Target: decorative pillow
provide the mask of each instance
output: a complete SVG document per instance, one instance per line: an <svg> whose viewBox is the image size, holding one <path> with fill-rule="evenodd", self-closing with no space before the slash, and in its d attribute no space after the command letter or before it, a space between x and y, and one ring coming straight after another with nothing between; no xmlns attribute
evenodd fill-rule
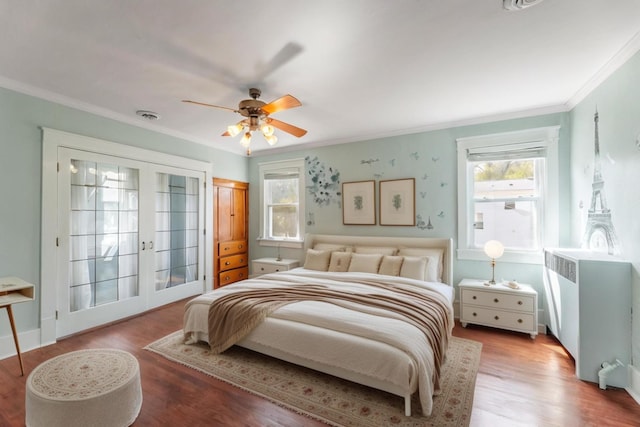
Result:
<svg viewBox="0 0 640 427"><path fill-rule="evenodd" d="M426 267L425 278L424 280L432 282L442 282L443 266L443 249L431 248L400 248L398 255L407 256L429 257L429 261Z"/></svg>
<svg viewBox="0 0 640 427"><path fill-rule="evenodd" d="M345 252L335 251L331 253L329 266L327 271L334 272L347 272L350 264L352 253L350 252Z"/></svg>
<svg viewBox="0 0 640 427"><path fill-rule="evenodd" d="M355 272L378 273L379 266L382 259L383 255L379 254L365 254L353 253L351 257L351 261L349 265L348 272Z"/></svg>
<svg viewBox="0 0 640 427"><path fill-rule="evenodd" d="M401 268L403 261L403 256L383 256L379 269L378 273L384 275L395 276L399 276Z"/></svg>
<svg viewBox="0 0 640 427"><path fill-rule="evenodd" d="M312 270L327 271L328 269L331 253L330 251L321 251L312 249L308 249L306 255L305 259L304 268Z"/></svg>
<svg viewBox="0 0 640 427"><path fill-rule="evenodd" d="M370 254L376 254L387 255L392 256L397 254L397 248L393 247L385 247L363 246L355 246L355 253Z"/></svg>
<svg viewBox="0 0 640 427"><path fill-rule="evenodd" d="M425 274L429 260L427 257L418 257L404 256L400 272L401 277L425 281Z"/></svg>
<svg viewBox="0 0 640 427"><path fill-rule="evenodd" d="M316 243L313 247L313 249L318 250L333 251L352 252L351 247L350 247L343 245L327 243Z"/></svg>

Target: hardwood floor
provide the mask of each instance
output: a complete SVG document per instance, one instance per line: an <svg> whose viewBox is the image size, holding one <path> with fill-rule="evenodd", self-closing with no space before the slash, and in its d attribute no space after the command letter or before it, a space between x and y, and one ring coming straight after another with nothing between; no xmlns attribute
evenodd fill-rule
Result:
<svg viewBox="0 0 640 427"><path fill-rule="evenodd" d="M25 376L20 376L20 367L16 356L0 361L0 426L24 426L24 397L26 377L39 364L59 354L85 348L111 347L126 350L136 356L140 364L144 402L134 426L320 426L324 424L295 413L143 349L146 344L181 328L184 300L125 321L60 340L57 344L24 353ZM454 335L483 342L483 351L476 387L471 426L512 426L640 426L640 406L623 389L600 390L596 384L578 381L573 374L573 363L556 340L549 336L539 336L533 341L527 335L474 326L464 329L457 324Z"/></svg>

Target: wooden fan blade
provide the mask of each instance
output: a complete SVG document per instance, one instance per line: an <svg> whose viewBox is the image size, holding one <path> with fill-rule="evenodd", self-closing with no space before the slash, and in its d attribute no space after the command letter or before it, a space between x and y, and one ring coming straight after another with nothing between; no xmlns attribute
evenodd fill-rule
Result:
<svg viewBox="0 0 640 427"><path fill-rule="evenodd" d="M302 105L298 99L290 95L286 95L265 105L261 108L263 112L268 115L276 112L281 111L292 108L301 106Z"/></svg>
<svg viewBox="0 0 640 427"><path fill-rule="evenodd" d="M230 136L229 132L227 131L226 131L220 136Z"/></svg>
<svg viewBox="0 0 640 427"><path fill-rule="evenodd" d="M233 108L226 107L210 104L195 101L189 100L182 100L182 102L187 103L189 103L203 106L216 108L229 110L234 112L238 112L239 111Z"/></svg>
<svg viewBox="0 0 640 427"><path fill-rule="evenodd" d="M297 137L301 137L305 135L307 131L298 127L269 117L265 121L275 127L281 130L291 134Z"/></svg>

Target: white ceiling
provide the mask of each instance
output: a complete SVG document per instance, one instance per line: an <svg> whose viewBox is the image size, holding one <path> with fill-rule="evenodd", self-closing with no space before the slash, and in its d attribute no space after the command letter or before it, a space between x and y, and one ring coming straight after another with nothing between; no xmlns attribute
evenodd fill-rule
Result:
<svg viewBox="0 0 640 427"><path fill-rule="evenodd" d="M244 155L239 139L219 136L241 117L231 111L184 104L182 98L235 108L240 100L248 97L248 87L258 86L266 103L287 93L301 100L303 107L275 113L273 117L308 130L307 135L299 139L278 131L278 147L340 143L505 118L568 110L612 71L640 48L640 0L547 0L516 13L502 9L502 0L240 0L0 0L0 86L48 99L91 112ZM136 115L138 109L155 111L162 119L151 122ZM253 153L270 148L258 134L252 140Z"/></svg>

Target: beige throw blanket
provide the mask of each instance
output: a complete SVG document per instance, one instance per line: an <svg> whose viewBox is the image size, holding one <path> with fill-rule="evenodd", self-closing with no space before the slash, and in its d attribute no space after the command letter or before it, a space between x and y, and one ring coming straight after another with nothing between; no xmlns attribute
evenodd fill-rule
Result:
<svg viewBox="0 0 640 427"><path fill-rule="evenodd" d="M244 338L268 315L282 306L301 301L318 301L337 305L354 310L380 315L381 309L384 316L405 321L419 329L434 354L432 387L419 383L420 393L435 392L439 390L440 367L443 362L452 325L450 306L446 300L439 292L422 289L416 291L414 287L400 284L387 284L381 281L365 281L367 291L352 291L336 290L322 284L298 284L271 288L242 290L222 296L213 301L209 309L209 343L213 352L218 353L222 352ZM402 348L415 359L418 367L424 370L431 362L422 360L419 353L414 353L412 348ZM430 409L423 406L428 414ZM358 284L364 283L359 279Z"/></svg>

